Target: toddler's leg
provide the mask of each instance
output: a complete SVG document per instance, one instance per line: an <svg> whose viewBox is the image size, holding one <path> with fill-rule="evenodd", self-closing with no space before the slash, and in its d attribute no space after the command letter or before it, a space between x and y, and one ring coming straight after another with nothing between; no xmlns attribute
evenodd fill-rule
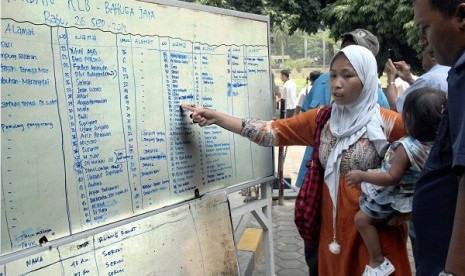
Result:
<svg viewBox="0 0 465 276"><path fill-rule="evenodd" d="M379 240L379 235L375 225L378 221L369 217L361 211L357 211L359 212L355 216L354 221L357 228L359 232L363 239L368 251L370 259L369 265L373 268L378 266L383 263L384 257L382 253L381 246Z"/></svg>

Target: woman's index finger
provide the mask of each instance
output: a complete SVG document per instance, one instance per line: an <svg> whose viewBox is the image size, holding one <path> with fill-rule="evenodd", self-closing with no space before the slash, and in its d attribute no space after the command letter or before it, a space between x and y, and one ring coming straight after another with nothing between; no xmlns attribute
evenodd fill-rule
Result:
<svg viewBox="0 0 465 276"><path fill-rule="evenodd" d="M192 105L186 104L181 104L181 108L186 109L192 112L196 110L196 107Z"/></svg>

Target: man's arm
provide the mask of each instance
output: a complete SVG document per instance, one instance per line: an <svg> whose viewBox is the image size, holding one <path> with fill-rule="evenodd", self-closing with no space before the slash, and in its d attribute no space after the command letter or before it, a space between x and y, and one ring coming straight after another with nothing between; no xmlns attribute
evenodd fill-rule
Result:
<svg viewBox="0 0 465 276"><path fill-rule="evenodd" d="M455 276L461 276L465 275L465 172L459 179L459 187L458 191L456 208L453 229L448 254L446 262L445 271L451 273Z"/></svg>
<svg viewBox="0 0 465 276"><path fill-rule="evenodd" d="M288 98L289 88L286 84L286 81L283 85L281 90L279 99L281 100L282 99L286 100L287 103ZM286 110L286 107L285 108Z"/></svg>
<svg viewBox="0 0 465 276"><path fill-rule="evenodd" d="M397 71L397 70L390 58L388 59L385 65L384 71L387 75L387 79L386 96L391 110L397 111L396 106L396 102L398 95L398 91L395 82Z"/></svg>

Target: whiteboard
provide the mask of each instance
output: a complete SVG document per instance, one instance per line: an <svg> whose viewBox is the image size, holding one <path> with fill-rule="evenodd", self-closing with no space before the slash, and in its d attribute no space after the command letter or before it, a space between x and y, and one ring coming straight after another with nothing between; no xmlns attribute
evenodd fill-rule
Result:
<svg viewBox="0 0 465 276"><path fill-rule="evenodd" d="M229 214L229 207L225 194L218 194L211 197L186 204L165 212L148 217L66 243L48 248L47 246L40 252L21 257L0 266L0 275L65 275L79 276L86 275L214 275L238 275L238 269Z"/></svg>
<svg viewBox="0 0 465 276"><path fill-rule="evenodd" d="M269 23L267 18L178 2L161 2L74 0L64 1L50 0L30 1L10 0L1 2L1 74L2 107L1 118L2 168L1 254L38 246L41 237L51 241L191 199L208 192L241 183L256 181L273 175L272 150L253 145L247 140L215 126L200 128L178 107L183 102L220 110L233 115L270 119L273 111L269 59Z"/></svg>

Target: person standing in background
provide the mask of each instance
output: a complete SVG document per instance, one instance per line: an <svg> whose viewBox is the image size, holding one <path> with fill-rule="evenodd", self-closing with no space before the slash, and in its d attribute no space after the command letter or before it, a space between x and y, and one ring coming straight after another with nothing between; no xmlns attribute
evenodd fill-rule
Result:
<svg viewBox="0 0 465 276"><path fill-rule="evenodd" d="M413 0L415 23L420 31L419 45L424 48L430 46L439 64L452 67L448 75L448 101L435 143L432 148L424 169L416 185L413 201L413 211L412 218L416 233L417 259L417 275L422 276L427 275L440 276L455 275L465 275L465 116L465 0Z"/></svg>
<svg viewBox="0 0 465 276"><path fill-rule="evenodd" d="M321 72L317 70L311 72L310 73L306 80L306 84L305 87L301 90L297 99L297 102L295 110L295 115L298 115L300 112L304 102L310 91L314 82L316 81L321 74Z"/></svg>
<svg viewBox="0 0 465 276"><path fill-rule="evenodd" d="M271 71L272 85L272 90L274 97L274 105L275 109L273 117L279 117L279 98L281 94L280 93L280 89L276 84L275 78L275 74L272 72Z"/></svg>
<svg viewBox="0 0 465 276"><path fill-rule="evenodd" d="M292 117L294 115L296 104L296 91L297 87L295 82L289 78L290 74L289 70L282 70L280 73L281 80L283 81L283 85L282 90L278 95L279 99L285 99L285 106L286 112L285 117L288 118Z"/></svg>

